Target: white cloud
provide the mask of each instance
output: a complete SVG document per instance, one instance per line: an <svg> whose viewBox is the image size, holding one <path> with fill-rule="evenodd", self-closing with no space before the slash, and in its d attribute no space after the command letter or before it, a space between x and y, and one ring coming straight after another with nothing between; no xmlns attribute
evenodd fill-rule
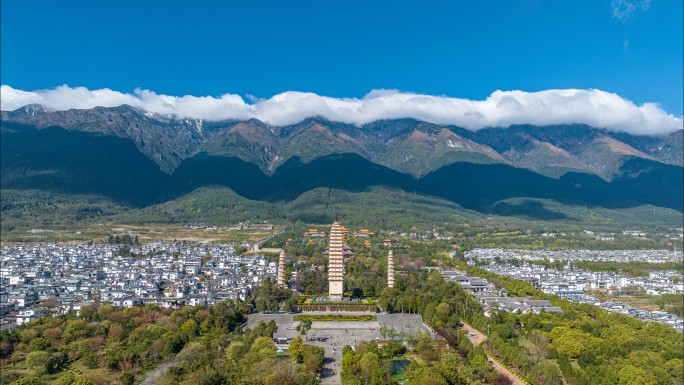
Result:
<svg viewBox="0 0 684 385"><path fill-rule="evenodd" d="M612 12L612 17L624 22L632 16L636 11L640 10L647 11L650 6L651 0L612 0L611 4Z"/></svg>
<svg viewBox="0 0 684 385"><path fill-rule="evenodd" d="M51 89L26 92L2 84L0 91L0 109L13 110L28 104L40 104L51 110L88 109L97 106L110 107L127 104L148 112L185 118L199 118L207 120L244 119L255 118L270 124L279 126L297 123L308 117L321 116L327 119L359 125L383 119L413 118L438 124L454 125L474 130L490 127L506 127L519 124L543 125L584 124L599 128L636 134L659 135L682 129L683 118L669 114L656 104L647 102L639 106L615 94L595 89L565 89L534 92L512 91L496 91L483 101L409 93L392 90L373 90L362 98L332 98L311 93L288 91L266 99L250 98L251 105L238 95L225 94L217 98L210 96L197 97L189 95L180 97L157 94L153 91L137 89L131 94L106 89L92 90L64 85Z"/></svg>

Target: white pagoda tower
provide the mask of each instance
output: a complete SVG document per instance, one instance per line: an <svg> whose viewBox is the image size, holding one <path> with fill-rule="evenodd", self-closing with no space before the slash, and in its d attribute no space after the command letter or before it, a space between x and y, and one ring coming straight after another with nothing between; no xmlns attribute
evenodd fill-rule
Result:
<svg viewBox="0 0 684 385"><path fill-rule="evenodd" d="M339 222L335 221L332 226L330 232L330 241L328 251L328 269L329 291L329 300L333 302L338 302L342 300L343 294L344 257L344 247L342 230Z"/></svg>
<svg viewBox="0 0 684 385"><path fill-rule="evenodd" d="M287 287L286 286L285 279L285 259L286 255L284 250L281 250L279 258L277 276L277 286L283 288Z"/></svg>
<svg viewBox="0 0 684 385"><path fill-rule="evenodd" d="M388 256L387 270L388 274L387 279L387 285L390 289L394 287L395 276L394 265L394 257L393 252L394 251L390 250Z"/></svg>

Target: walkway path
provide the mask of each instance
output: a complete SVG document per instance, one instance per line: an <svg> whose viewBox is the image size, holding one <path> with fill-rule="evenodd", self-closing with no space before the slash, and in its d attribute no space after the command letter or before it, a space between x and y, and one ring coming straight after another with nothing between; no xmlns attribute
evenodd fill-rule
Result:
<svg viewBox="0 0 684 385"><path fill-rule="evenodd" d="M144 380L139 383L139 385L153 385L168 369L176 364L176 360L171 360L160 365L156 368L149 374L147 376Z"/></svg>
<svg viewBox="0 0 684 385"><path fill-rule="evenodd" d="M469 337L470 340L474 346L478 346L481 344L485 341L486 341L487 337L474 328L468 324L462 321L461 322L463 325L463 329L464 329L470 334Z"/></svg>
<svg viewBox="0 0 684 385"><path fill-rule="evenodd" d="M328 322L330 328L313 328L309 331L307 344L323 347L324 351L324 362L321 374L321 385L328 385L333 384L337 385L341 384L341 379L340 374L341 368L342 350L345 345L354 345L358 342L363 341L371 341L382 336L375 326L373 331L367 327L364 329L344 329L338 328L334 323ZM319 325L324 326L325 322L318 322ZM357 322L357 324L369 324L364 322Z"/></svg>
<svg viewBox="0 0 684 385"><path fill-rule="evenodd" d="M487 353L488 360L489 360L495 370L506 377L510 380L512 384L517 385L526 385L506 368L501 365L495 360ZM465 330L470 334L469 338L474 346L478 346L486 341L487 337L479 331L463 321L461 321Z"/></svg>

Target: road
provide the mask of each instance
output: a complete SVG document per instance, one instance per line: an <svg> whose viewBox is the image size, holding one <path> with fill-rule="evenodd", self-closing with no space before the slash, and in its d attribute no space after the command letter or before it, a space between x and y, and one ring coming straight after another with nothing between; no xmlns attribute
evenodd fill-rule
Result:
<svg viewBox="0 0 684 385"><path fill-rule="evenodd" d="M463 325L463 329L465 329L470 335L475 334L475 336L469 336L469 338L471 342L474 346L478 346L484 342L486 341L486 336L468 324L462 321L461 321Z"/></svg>
<svg viewBox="0 0 684 385"><path fill-rule="evenodd" d="M520 380L512 373L506 368L502 366L487 353L488 360L489 360L495 370L506 377L510 380L512 384L517 385L525 385L525 383ZM475 334L475 336L469 336L469 340L470 339L474 346L478 346L486 341L487 337L482 333L465 322L461 321L463 328L470 334Z"/></svg>

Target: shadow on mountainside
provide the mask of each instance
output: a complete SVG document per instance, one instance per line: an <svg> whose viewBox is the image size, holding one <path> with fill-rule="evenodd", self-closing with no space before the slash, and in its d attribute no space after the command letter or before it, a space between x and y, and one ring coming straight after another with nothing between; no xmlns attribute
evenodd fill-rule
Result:
<svg viewBox="0 0 684 385"><path fill-rule="evenodd" d="M263 173L256 165L235 157L201 153L184 160L172 175L164 174L154 162L138 151L132 141L115 137L66 130L59 127L40 129L2 122L2 189L36 189L73 194L95 194L105 196L134 207L143 207L177 198L205 186L224 186L249 199L274 203L291 201L306 192L321 187L356 192L368 191L374 187L396 188L449 200L469 209L485 213L497 213L545 219L560 219L563 215L533 204L513 204L501 201L513 198L529 198L550 199L568 205L581 205L611 208L625 208L650 204L682 211L682 167L636 158L627 161L622 167L622 175L609 183L595 175L572 172L556 179L504 164L480 164L457 162L441 168L418 180L411 176L374 163L356 154L347 153L324 156L306 163L297 157L290 158L270 176Z"/></svg>
<svg viewBox="0 0 684 385"><path fill-rule="evenodd" d="M159 196L162 187L167 184L168 175L162 172L156 164L139 152L132 141L111 136L105 136L65 130L59 127L50 127L39 130L27 127L16 127L11 131L7 130L4 121L0 151L2 176L1 181L3 189L37 189L70 194L94 194L110 197L125 204L137 207L146 206Z"/></svg>

